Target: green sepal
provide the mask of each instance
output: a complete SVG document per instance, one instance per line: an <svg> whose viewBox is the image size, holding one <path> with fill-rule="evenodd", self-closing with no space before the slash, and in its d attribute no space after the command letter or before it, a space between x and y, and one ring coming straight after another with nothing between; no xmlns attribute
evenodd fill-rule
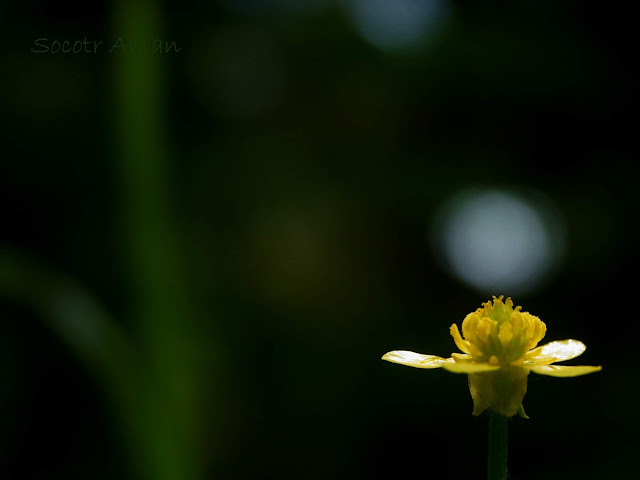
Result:
<svg viewBox="0 0 640 480"><path fill-rule="evenodd" d="M527 390L527 379L530 369L521 367L506 367L493 372L489 372L469 374L469 388L474 404L473 416L479 415L488 408L503 416L510 417L518 413L526 419L522 402Z"/></svg>
<svg viewBox="0 0 640 480"><path fill-rule="evenodd" d="M526 413L522 404L521 404L518 410L518 412L519 416L525 419L529 419L528 415Z"/></svg>

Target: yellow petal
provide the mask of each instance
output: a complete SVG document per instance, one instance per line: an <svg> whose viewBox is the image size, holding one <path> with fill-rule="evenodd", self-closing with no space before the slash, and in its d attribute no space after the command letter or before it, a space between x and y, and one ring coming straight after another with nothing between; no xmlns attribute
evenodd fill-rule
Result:
<svg viewBox="0 0 640 480"><path fill-rule="evenodd" d="M581 342L576 340L568 339L569 340L556 341L543 345L528 352L525 356L526 362L541 365L548 364L559 361L563 361L575 358L582 354L586 350L586 346Z"/></svg>
<svg viewBox="0 0 640 480"><path fill-rule="evenodd" d="M498 370L500 369L500 366L493 366L486 363L480 363L464 361L456 361L458 362L442 364L442 368L446 370L455 373L462 373L466 374L488 372Z"/></svg>
<svg viewBox="0 0 640 480"><path fill-rule="evenodd" d="M385 354L382 359L390 362L409 366L417 368L430 369L439 368L446 364L452 363L455 361L451 358L447 359L432 355L425 355L409 351L392 351Z"/></svg>
<svg viewBox="0 0 640 480"><path fill-rule="evenodd" d="M450 333L452 336L457 347L463 352L470 355L471 352L468 347L469 342L463 340L456 324L455 323L450 326Z"/></svg>
<svg viewBox="0 0 640 480"><path fill-rule="evenodd" d="M530 370L538 374L559 377L574 377L596 372L601 370L602 366L568 366L546 365L534 365L529 367Z"/></svg>

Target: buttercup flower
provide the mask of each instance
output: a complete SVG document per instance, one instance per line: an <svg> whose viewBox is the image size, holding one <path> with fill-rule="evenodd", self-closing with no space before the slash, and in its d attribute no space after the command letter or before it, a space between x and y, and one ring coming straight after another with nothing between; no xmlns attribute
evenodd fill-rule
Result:
<svg viewBox="0 0 640 480"><path fill-rule="evenodd" d="M394 363L425 369L443 368L451 372L468 374L469 386L474 404L473 415L478 415L488 408L504 416L510 417L518 413L527 419L522 403L527 389L527 377L531 371L538 374L559 377L573 377L600 371L602 366L557 366L552 363L574 358L582 354L587 347L581 342L574 339L556 341L537 347L546 332L546 325L538 318L521 310L519 306L514 308L510 297L503 303L503 295L498 298L494 296L492 301L484 303L483 307L466 316L462 324L462 336L456 324L451 325L450 331L456 345L463 353L452 353L450 359L406 351L390 351L381 358Z"/></svg>

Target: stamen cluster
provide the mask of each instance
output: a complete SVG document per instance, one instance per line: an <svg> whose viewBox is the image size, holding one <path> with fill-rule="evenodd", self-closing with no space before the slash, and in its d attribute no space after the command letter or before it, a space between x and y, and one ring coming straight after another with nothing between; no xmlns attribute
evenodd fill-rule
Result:
<svg viewBox="0 0 640 480"><path fill-rule="evenodd" d="M465 338L462 339L456 325L452 325L451 332L457 345L462 351L471 355L477 361L486 362L491 365L510 366L520 365L524 362L526 353L535 347L546 334L546 325L537 317L522 311L520 306L514 308L512 300L508 297L504 303L502 295L497 299L494 295L493 300L483 303L483 307L466 316L462 324L462 332Z"/></svg>

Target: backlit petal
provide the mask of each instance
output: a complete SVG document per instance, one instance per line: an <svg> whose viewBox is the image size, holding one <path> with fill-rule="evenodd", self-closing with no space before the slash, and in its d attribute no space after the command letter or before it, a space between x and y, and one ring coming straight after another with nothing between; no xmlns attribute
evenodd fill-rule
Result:
<svg viewBox="0 0 640 480"><path fill-rule="evenodd" d="M538 374L559 377L574 377L596 372L601 370L602 366L568 366L546 365L534 365L529 367L531 371Z"/></svg>
<svg viewBox="0 0 640 480"><path fill-rule="evenodd" d="M390 362L418 368L429 369L439 368L446 364L455 362L452 358L447 359L432 355L425 355L409 351L392 351L385 354L382 359Z"/></svg>
<svg viewBox="0 0 640 480"><path fill-rule="evenodd" d="M458 361L460 362L448 363L441 366L446 370L455 373L462 373L467 374L488 372L498 370L500 369L500 366L493 366L486 363L481 363L462 361Z"/></svg>
<svg viewBox="0 0 640 480"><path fill-rule="evenodd" d="M581 342L576 340L568 339L569 340L556 341L543 345L528 352L525 356L525 360L529 363L541 365L549 364L554 362L563 361L575 358L582 354L586 350L586 346Z"/></svg>

